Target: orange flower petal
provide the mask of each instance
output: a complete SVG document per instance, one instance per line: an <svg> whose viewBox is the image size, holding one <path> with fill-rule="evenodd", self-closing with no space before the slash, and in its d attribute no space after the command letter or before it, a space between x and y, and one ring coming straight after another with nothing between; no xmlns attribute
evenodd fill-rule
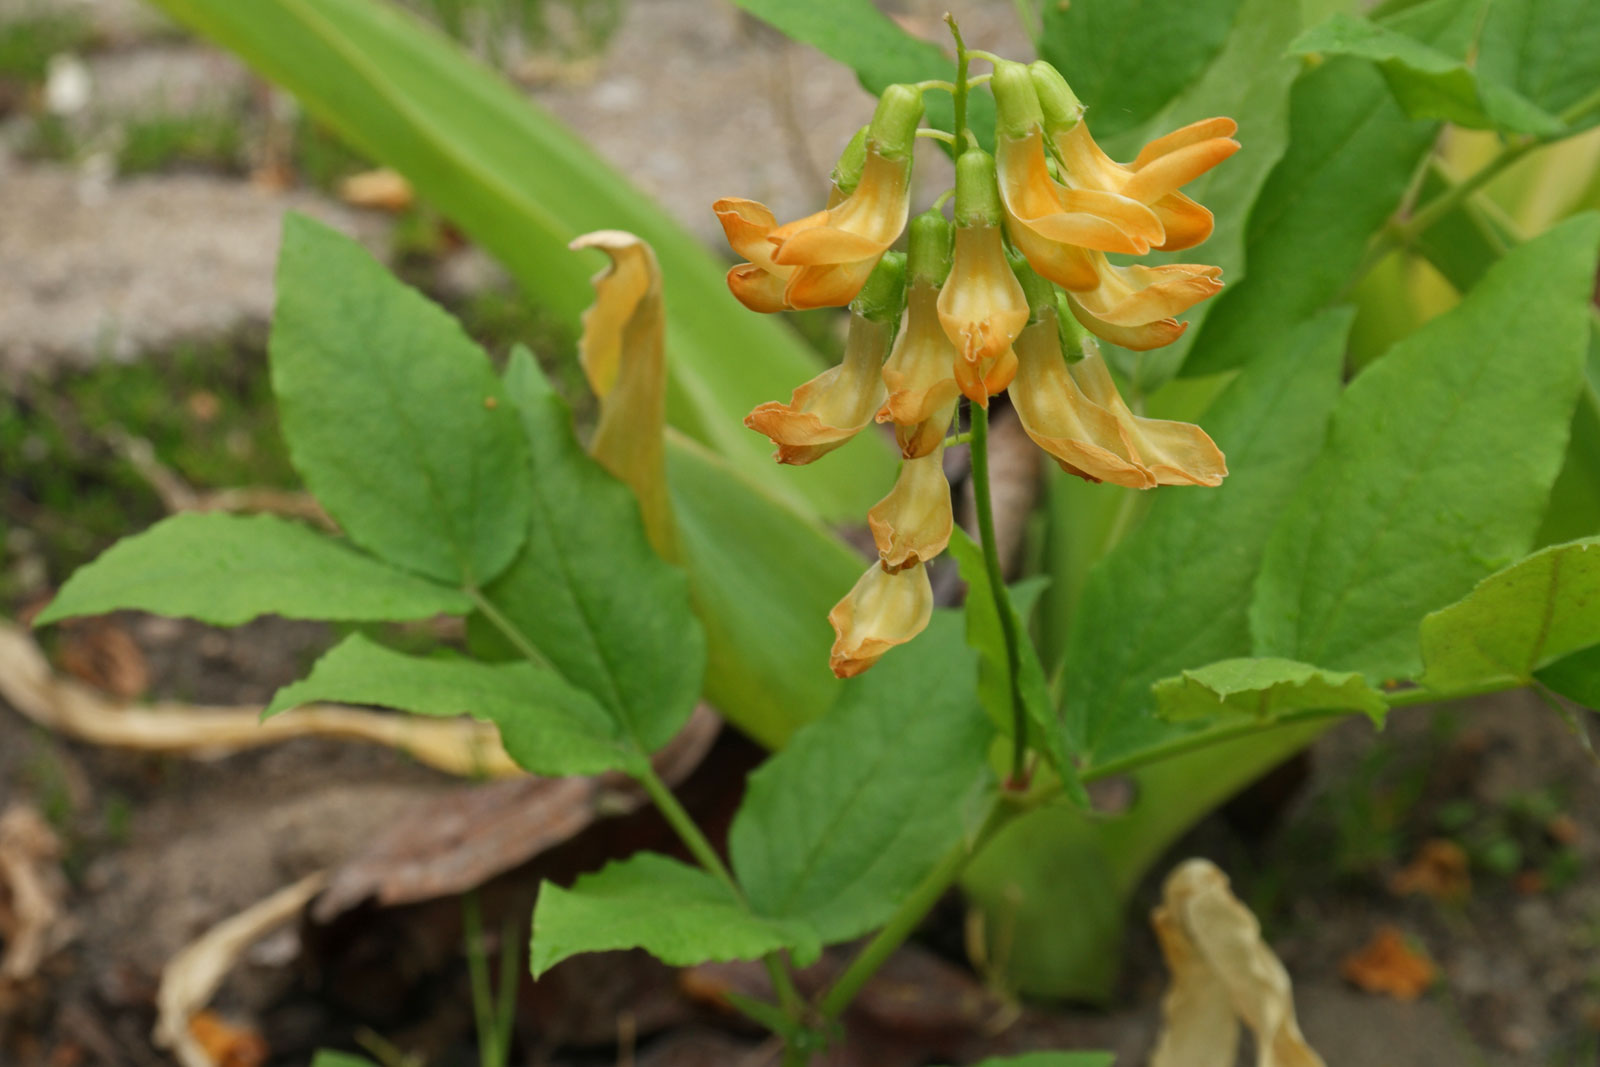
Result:
<svg viewBox="0 0 1600 1067"><path fill-rule="evenodd" d="M974 363L958 359L954 365L954 379L960 390L970 400L986 408L990 397L1005 391L1015 377L1018 369L1018 359L1013 349L1008 349L999 356Z"/></svg>
<svg viewBox="0 0 1600 1067"><path fill-rule="evenodd" d="M1000 138L997 161L1001 195L1014 239L1018 230L1029 230L1040 239L1107 251L1145 254L1153 244L1165 238L1159 221L1149 208L1125 197L1098 190L1071 190L1063 188L1049 176L1041 131L1035 128L1023 139Z"/></svg>
<svg viewBox="0 0 1600 1067"><path fill-rule="evenodd" d="M1069 305L1074 316L1082 326L1100 338L1134 351L1144 351L1164 346L1173 342L1187 329L1188 323L1169 318L1156 320L1132 327L1114 325L1098 318L1084 308L1077 298L1078 294L1068 291L1067 296Z"/></svg>
<svg viewBox="0 0 1600 1067"><path fill-rule="evenodd" d="M1140 265L1118 267L1105 262L1103 256L1099 256L1100 287L1074 295L1085 309L1097 319L1114 326L1132 327L1178 314L1221 289L1220 268L1202 265L1177 264L1151 267Z"/></svg>
<svg viewBox="0 0 1600 1067"><path fill-rule="evenodd" d="M767 236L776 226L776 219L766 206L756 201L737 198L721 198L714 203L713 207L730 246L735 252L756 265L770 269L773 265L771 258L772 247Z"/></svg>
<svg viewBox="0 0 1600 1067"><path fill-rule="evenodd" d="M1089 354L1069 369L1085 396L1111 413L1116 420L1131 457L1150 472L1159 485L1219 485L1227 473L1225 457L1205 431L1195 424L1142 417L1134 414L1121 397L1103 359L1097 354Z"/></svg>
<svg viewBox="0 0 1600 1067"><path fill-rule="evenodd" d="M881 368L891 328L853 314L844 360L793 391L790 403L769 402L758 406L744 419L747 426L769 437L778 448L775 457L780 464L801 465L809 463L842 445L866 426L884 398Z"/></svg>
<svg viewBox="0 0 1600 1067"><path fill-rule="evenodd" d="M904 454L908 457L923 456L943 438L951 418L949 410L960 392L951 370L960 357L941 326L937 314L938 288L920 281L912 285L908 299L906 323L882 372L888 396L876 416L877 422L895 422Z"/></svg>
<svg viewBox="0 0 1600 1067"><path fill-rule="evenodd" d="M1196 121L1145 144L1133 162L1132 167L1136 170L1160 157L1201 142L1217 138L1230 138L1238 131L1237 121L1224 116L1219 116Z"/></svg>
<svg viewBox="0 0 1600 1067"><path fill-rule="evenodd" d="M1046 312L1023 332L1017 343L1019 370L1010 390L1011 401L1029 438L1058 461L1064 470L1092 481L1105 481L1132 488L1149 488L1157 482L1132 456L1114 414L1087 397L1072 375L1062 355L1054 312Z"/></svg>
<svg viewBox="0 0 1600 1067"><path fill-rule="evenodd" d="M968 363L979 363L996 358L1009 348L1028 320L1029 310L1025 294L1007 262L998 226L981 225L956 229L952 270L941 289L936 307L943 329Z"/></svg>
<svg viewBox="0 0 1600 1067"><path fill-rule="evenodd" d="M1181 192L1172 192L1158 199L1149 206L1161 222L1166 236L1164 242L1151 246L1166 251L1174 251L1192 247L1205 241L1213 232L1214 218L1210 211Z"/></svg>
<svg viewBox="0 0 1600 1067"><path fill-rule="evenodd" d="M764 313L774 313L788 309L784 296L787 283L785 279L750 262L732 267L727 274L727 283L732 295L749 310Z"/></svg>
<svg viewBox="0 0 1600 1067"><path fill-rule="evenodd" d="M829 621L837 635L830 654L830 666L836 676L844 678L852 677L870 668L892 647L908 642L923 630L932 619L933 593L924 565L917 563L893 574L874 563L850 591L829 613Z"/></svg>
<svg viewBox="0 0 1600 1067"><path fill-rule="evenodd" d="M1226 138L1219 138L1187 146L1156 158L1139 168L1121 190L1123 195L1146 204L1172 192L1233 155L1240 147L1239 142Z"/></svg>
<svg viewBox="0 0 1600 1067"><path fill-rule="evenodd" d="M953 514L950 488L943 470L943 448L937 448L924 456L904 461L892 491L868 512L868 520L884 569L894 571L933 559L946 548L953 529Z"/></svg>
<svg viewBox="0 0 1600 1067"><path fill-rule="evenodd" d="M783 298L787 307L798 310L846 306L857 296L878 262L875 257L851 263L795 268L779 268L794 270L784 289Z"/></svg>

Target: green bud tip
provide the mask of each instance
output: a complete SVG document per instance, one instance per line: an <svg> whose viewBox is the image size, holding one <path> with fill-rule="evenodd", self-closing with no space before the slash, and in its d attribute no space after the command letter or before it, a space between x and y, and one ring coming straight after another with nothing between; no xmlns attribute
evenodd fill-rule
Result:
<svg viewBox="0 0 1600 1067"><path fill-rule="evenodd" d="M906 255L898 252L885 252L850 306L853 312L872 321L885 324L897 323L904 307L906 278Z"/></svg>
<svg viewBox="0 0 1600 1067"><path fill-rule="evenodd" d="M950 224L939 211L929 210L913 218L909 228L907 268L911 283L924 282L936 286L941 285L950 270L952 259L952 232Z"/></svg>
<svg viewBox="0 0 1600 1067"><path fill-rule="evenodd" d="M1046 130L1052 134L1069 130L1079 122L1084 114L1085 108L1061 74L1047 62L1040 60L1029 65L1028 70L1042 111Z"/></svg>
<svg viewBox="0 0 1600 1067"><path fill-rule="evenodd" d="M832 172L831 178L833 185L846 195L853 193L860 180L865 164L868 127L863 126L854 135L841 154Z"/></svg>
<svg viewBox="0 0 1600 1067"><path fill-rule="evenodd" d="M1029 68L1019 63L1003 61L995 65L990 85L996 102L998 130L1004 137L1013 140L1022 140L1033 130L1043 126L1044 116Z"/></svg>
<svg viewBox="0 0 1600 1067"><path fill-rule="evenodd" d="M1007 258L1013 272L1026 295L1032 319L1037 320L1043 310L1056 308L1055 298L1056 292L1054 285L1034 271L1023 255L1013 251L1007 251Z"/></svg>
<svg viewBox="0 0 1600 1067"><path fill-rule="evenodd" d="M880 156L889 159L909 158L914 146L916 131L923 117L924 110L921 92L910 85L896 84L888 87L881 96L869 129L869 142Z"/></svg>
<svg viewBox="0 0 1600 1067"><path fill-rule="evenodd" d="M994 158L980 149L969 149L958 158L956 168L955 222L958 227L968 227L999 224L1003 213L997 184Z"/></svg>

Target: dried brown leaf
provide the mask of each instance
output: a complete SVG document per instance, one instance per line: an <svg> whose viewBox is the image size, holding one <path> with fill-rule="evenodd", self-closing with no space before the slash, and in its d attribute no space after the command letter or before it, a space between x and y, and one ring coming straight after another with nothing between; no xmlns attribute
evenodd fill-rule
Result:
<svg viewBox="0 0 1600 1067"><path fill-rule="evenodd" d="M33 976L42 962L74 936L75 926L63 907L67 884L59 866L63 850L58 837L36 809L20 802L9 807L0 818L0 940L4 941L4 954L0 956L0 982L24 980Z"/></svg>
<svg viewBox="0 0 1600 1067"><path fill-rule="evenodd" d="M1289 976L1262 936L1255 916L1231 892L1226 875L1210 861L1195 858L1180 865L1168 878L1163 889L1163 901L1151 917L1173 978L1163 1002L1163 1025L1150 1067L1226 1067L1236 1060L1240 1020L1254 1032L1258 1067L1323 1067L1323 1061L1306 1042L1297 1025Z"/></svg>
<svg viewBox="0 0 1600 1067"><path fill-rule="evenodd" d="M405 751L420 762L457 775L507 777L523 774L504 752L495 726L466 719L443 720L367 711L331 705L309 705L261 722L259 707L219 708L164 702L142 706L109 699L85 685L55 676L29 632L0 620L0 697L33 722L54 732L97 745L207 757L267 745L302 736L323 736L374 742Z"/></svg>
<svg viewBox="0 0 1600 1067"><path fill-rule="evenodd" d="M1399 929L1389 924L1379 928L1367 944L1341 961L1340 972L1343 977L1365 992L1388 995L1403 1001L1414 1001L1430 988L1437 976L1437 969L1429 959L1415 951Z"/></svg>
<svg viewBox="0 0 1600 1067"><path fill-rule="evenodd" d="M64 628L58 656L62 669L93 687L125 701L131 701L143 695L150 686L149 668L143 653L126 629L112 619L98 618L74 623Z"/></svg>
<svg viewBox="0 0 1600 1067"><path fill-rule="evenodd" d="M204 1022L197 1031L193 1023L246 949L271 931L296 918L326 882L326 872L317 872L275 893L238 914L220 922L176 954L163 971L157 999L158 1019L151 1038L158 1047L171 1050L182 1067L249 1067L218 1060L201 1035L213 1035Z"/></svg>
<svg viewBox="0 0 1600 1067"><path fill-rule="evenodd" d="M209 1011L200 1011L189 1020L189 1032L210 1061L220 1067L261 1067L271 1051L263 1036L253 1028L232 1023Z"/></svg>
<svg viewBox="0 0 1600 1067"><path fill-rule="evenodd" d="M1461 846L1447 839L1431 839L1424 842L1411 862L1391 877L1388 888L1398 897L1419 893L1436 900L1457 901L1466 899L1471 894L1470 858Z"/></svg>

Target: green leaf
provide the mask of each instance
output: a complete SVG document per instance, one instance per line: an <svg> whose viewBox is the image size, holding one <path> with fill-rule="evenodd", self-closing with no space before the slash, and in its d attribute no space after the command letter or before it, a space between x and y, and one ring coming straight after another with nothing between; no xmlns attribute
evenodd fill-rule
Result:
<svg viewBox="0 0 1600 1067"><path fill-rule="evenodd" d="M879 95L889 84L955 79L954 42L946 39L937 44L909 35L868 0L806 0L805 4L785 0L733 0L738 7L768 23L792 39L808 44L854 70L866 90ZM967 125L982 142L991 143L994 129L994 106L989 94L975 91L969 97ZM948 131L954 127L953 103L949 94L935 91L923 95L930 125ZM941 45L950 44L949 55Z"/></svg>
<svg viewBox="0 0 1600 1067"><path fill-rule="evenodd" d="M1600 710L1600 644L1571 654L1537 671L1536 679L1556 692L1591 710Z"/></svg>
<svg viewBox="0 0 1600 1067"><path fill-rule="evenodd" d="M976 683L975 657L963 646L960 621L954 613L938 612L927 631L849 684L829 716L799 731L788 746L753 773L729 835L730 860L755 912L769 918L803 920L826 942L844 941L877 927L962 838L979 799L978 789L988 782L987 751L993 729L972 696Z"/></svg>
<svg viewBox="0 0 1600 1067"><path fill-rule="evenodd" d="M1335 309L1309 321L1280 350L1262 354L1241 373L1200 421L1227 455L1230 473L1220 488L1159 489L1148 517L1091 572L1066 644L1065 719L1075 750L1091 753L1091 765L1123 757L1186 731L1156 718L1150 685L1184 669L1251 652L1247 610L1261 555L1284 501L1294 490L1322 446L1327 419L1337 399L1344 344L1351 319L1349 311Z"/></svg>
<svg viewBox="0 0 1600 1067"><path fill-rule="evenodd" d="M1570 653L1600 643L1600 549L1600 538L1590 538L1543 549L1481 581L1465 598L1421 620L1422 685L1443 693L1496 683L1512 686L1530 684L1537 669Z"/></svg>
<svg viewBox="0 0 1600 1067"><path fill-rule="evenodd" d="M1379 65L1398 102L1412 118L1446 120L1465 127L1548 136L1562 132L1563 122L1508 87L1469 68L1466 63L1398 31L1349 14L1339 14L1296 39L1290 49L1299 54L1349 55L1369 60Z"/></svg>
<svg viewBox="0 0 1600 1067"><path fill-rule="evenodd" d="M1246 260L1246 222L1266 180L1288 145L1290 88L1300 70L1300 63L1286 53L1286 45L1302 25L1297 5L1279 0L1244 0L1222 51L1201 77L1141 129L1113 140L1114 157L1132 159L1142 143L1197 120L1222 114L1237 120L1241 152L1184 186L1184 192L1214 212L1214 231L1201 249L1152 254L1148 262L1192 262L1196 257L1222 268L1228 286L1237 286L1250 267ZM1150 352L1130 353L1113 348L1110 353L1120 369L1148 394L1163 384L1181 367L1215 301L1208 299L1186 313L1191 327L1175 343ZM1091 122L1098 132L1097 112L1090 111Z"/></svg>
<svg viewBox="0 0 1600 1067"><path fill-rule="evenodd" d="M1365 255L1370 237L1382 227L1399 204L1420 161L1433 144L1438 124L1407 119L1381 75L1369 63L1349 57L1337 57L1302 74L1290 96L1290 141L1251 209L1245 235L1246 276L1216 297L1191 346L1182 374L1204 375L1240 366L1260 352L1280 349L1285 332L1335 300ZM1386 23L1449 52L1464 47L1472 24L1455 0L1428 0Z"/></svg>
<svg viewBox="0 0 1600 1067"><path fill-rule="evenodd" d="M1144 123L1195 80L1222 48L1230 27L1235 26L1242 0L1146 0L1135 4L1124 0L1075 0L1070 4L1044 4L1039 54L1067 76L1079 98L1089 107L1089 123L1097 136L1108 136Z"/></svg>
<svg viewBox="0 0 1600 1067"><path fill-rule="evenodd" d="M1600 13L1591 0L1496 0L1490 7L1482 32L1478 60L1478 75L1499 80L1550 113L1559 113L1592 97L1600 80ZM1600 113L1591 107L1583 124L1594 124Z"/></svg>
<svg viewBox="0 0 1600 1067"><path fill-rule="evenodd" d="M530 353L515 349L506 373L506 389L521 420L536 474L531 480L532 514L523 549L509 569L483 592L512 628L540 651L568 681L589 691L618 719L626 735L643 751L654 752L683 725L698 699L705 665L705 637L692 611L687 576L658 557L650 547L633 493L585 453L574 436L569 409L544 379ZM474 616L474 634L480 646L508 654L515 650L485 616Z"/></svg>
<svg viewBox="0 0 1600 1067"><path fill-rule="evenodd" d="M470 612L472 602L461 590L443 586L394 568L304 526L275 517L188 513L169 517L143 533L124 539L72 575L34 623L42 625L71 617L131 608L231 627L268 613L299 619L396 621Z"/></svg>
<svg viewBox="0 0 1600 1067"><path fill-rule="evenodd" d="M644 756L626 742L613 718L590 695L568 684L554 671L523 662L491 664L455 656L415 657L392 651L358 634L348 637L318 660L308 677L279 690L263 714L268 717L307 703L325 701L383 706L422 715L449 717L465 713L497 725L508 756L531 773L555 776L595 774L616 768L632 772L642 767Z"/></svg>
<svg viewBox="0 0 1600 1067"><path fill-rule="evenodd" d="M300 215L287 216L277 282L278 296L270 343L272 379L291 460L319 501L358 545L389 561L435 579L470 586L489 581L511 561L527 526L529 465L526 446L486 356L444 310L397 281L356 242Z"/></svg>
<svg viewBox="0 0 1600 1067"><path fill-rule="evenodd" d="M658 854L642 852L578 879L569 890L543 882L534 912L531 949L531 969L535 979L563 960L580 953L641 948L670 966L689 966L709 961L756 959L776 950L789 949L796 965L806 966L821 954L817 933L803 923L759 918L744 908L727 888L706 872Z"/></svg>
<svg viewBox="0 0 1600 1067"><path fill-rule="evenodd" d="M1360 375L1346 391L1334 415L1325 452L1288 506L1268 548L1250 617L1256 655L1286 657L1364 673L1371 680L1415 677L1422 666L1417 627L1423 615L1462 596L1486 573L1528 553L1565 450L1568 428L1581 382L1600 216L1577 216L1515 250L1494 266L1459 306L1411 334Z"/></svg>
<svg viewBox="0 0 1600 1067"><path fill-rule="evenodd" d="M600 253L573 254L566 246L577 235L600 229L624 229L649 241L659 259L667 293L670 421L752 472L766 472L768 444L741 426L740 418L758 403L780 397L817 372L816 357L776 318L746 312L727 292L726 259L716 256L571 132L506 82L394 3L350 0L155 0L171 17L236 52L264 76L286 89L360 152L407 175L423 201L434 206L507 266L529 295L576 333L580 314L593 301L589 278L604 260ZM852 449L854 462L821 464L788 473L774 491L819 509L825 519L857 515L875 501L894 470L891 450L870 435ZM707 208L716 195L741 191L707 189Z"/></svg>
<svg viewBox="0 0 1600 1067"><path fill-rule="evenodd" d="M1243 716L1266 722L1300 711L1331 710L1361 711L1381 726L1388 709L1386 699L1357 673L1327 671L1308 664L1277 658L1235 658L1214 663L1155 683L1153 690L1162 717L1177 721Z"/></svg>
<svg viewBox="0 0 1600 1067"><path fill-rule="evenodd" d="M953 532L949 548L967 588L963 612L966 623L966 643L979 654L978 697L993 723L1006 738L1013 736L1013 712L1009 657L982 549L966 532L958 527ZM1076 777L1076 769L1067 752L1062 724L1050 697L1049 686L1035 646L1028 634L1025 618L1013 600L1008 600L1014 634L1020 635L1019 668L1021 694L1030 725L1028 743L1043 753L1071 790L1087 807L1087 797Z"/></svg>
<svg viewBox="0 0 1600 1067"><path fill-rule="evenodd" d="M1014 1056L992 1057L978 1063L974 1067L1113 1067L1115 1055L1109 1052L1087 1051L1046 1051L1029 1053Z"/></svg>
<svg viewBox="0 0 1600 1067"><path fill-rule="evenodd" d="M705 697L744 731L768 747L781 747L796 728L823 715L843 690L827 665L834 634L826 619L833 605L851 589L864 567L862 557L766 487L786 476L787 468L778 468L761 484L694 442L669 434L667 465L683 563L689 574L696 609L705 626L708 653Z"/></svg>

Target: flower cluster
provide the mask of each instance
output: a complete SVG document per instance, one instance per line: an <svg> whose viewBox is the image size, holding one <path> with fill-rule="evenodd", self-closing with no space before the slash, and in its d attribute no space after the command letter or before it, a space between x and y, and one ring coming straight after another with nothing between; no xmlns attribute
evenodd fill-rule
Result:
<svg viewBox="0 0 1600 1067"><path fill-rule="evenodd" d="M1174 317L1220 289L1219 268L1192 264L1115 265L1106 256L1188 248L1210 236L1213 216L1178 188L1238 150L1231 119L1200 121L1147 144L1130 165L1113 162L1095 143L1069 85L1052 66L996 61L991 83L998 115L994 155L958 135L952 224L937 206L911 220L905 254L889 251L907 228L913 151L924 111L917 87L892 85L840 159L826 209L780 226L765 205L729 198L714 205L730 244L747 261L729 270L728 287L744 305L759 312L850 305L851 319L843 361L796 389L788 403L762 403L744 421L774 442L779 463L807 464L842 445L873 422L892 423L903 461L895 486L867 515L880 557L829 614L837 634L830 665L837 676L852 677L921 631L932 617L933 593L924 565L947 547L954 519L942 458L961 398L986 408L991 397L1007 390L1026 434L1072 475L1133 488L1219 484L1226 473L1223 455L1199 426L1135 415L1120 394L1091 334L1130 349L1145 350L1171 343L1186 327Z"/></svg>

